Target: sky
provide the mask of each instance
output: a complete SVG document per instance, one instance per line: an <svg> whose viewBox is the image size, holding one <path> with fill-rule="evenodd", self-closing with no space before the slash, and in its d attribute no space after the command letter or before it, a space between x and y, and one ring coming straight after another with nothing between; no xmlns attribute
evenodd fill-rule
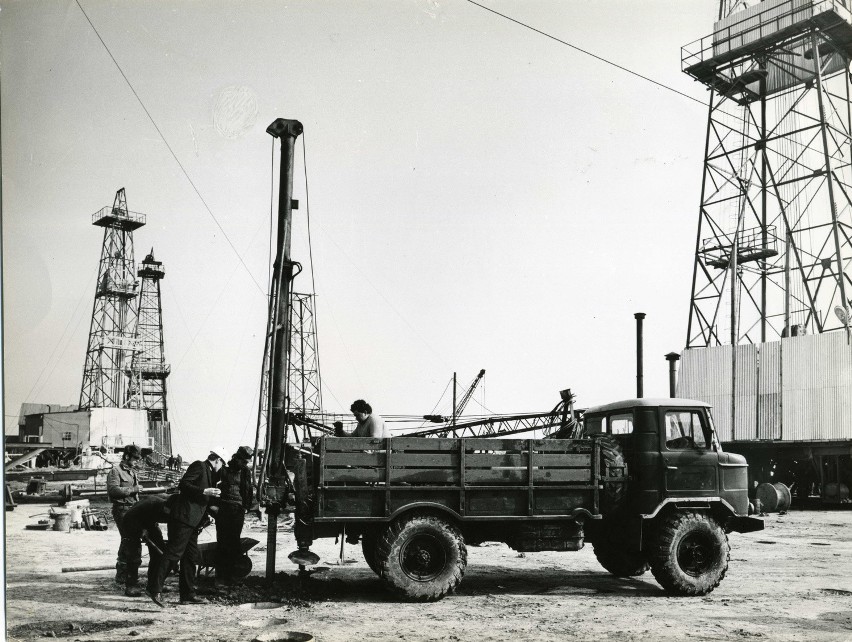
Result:
<svg viewBox="0 0 852 642"><path fill-rule="evenodd" d="M668 365L663 356L685 345L707 113L705 89L680 71L680 47L710 33L718 3L709 0L481 1L484 8L466 0L193 2L93 0L37 2L0 0L0 144L2 151L3 410L6 433L15 433L20 403L78 403L103 232L90 219L124 186L129 209L146 214L148 223L133 234L137 262L152 248L165 269L162 298L173 447L187 458L204 456L212 444L253 443L265 327L270 215L276 203L278 152L265 128L278 117L297 119L305 126L295 157L293 258L305 266L293 289L317 294L316 313L325 410L346 412L353 399L366 398L380 415L418 415L450 409L446 388L455 371L462 388L484 367L486 374L467 410L473 414L548 411L559 401L559 389L572 388L578 408L636 396L635 312L645 312L645 396L668 396Z"/></svg>

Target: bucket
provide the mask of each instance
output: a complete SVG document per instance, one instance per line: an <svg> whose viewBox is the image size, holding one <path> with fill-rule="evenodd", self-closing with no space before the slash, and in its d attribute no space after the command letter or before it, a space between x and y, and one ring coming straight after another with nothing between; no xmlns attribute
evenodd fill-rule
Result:
<svg viewBox="0 0 852 642"><path fill-rule="evenodd" d="M760 483L756 490L756 498L760 503L762 511L766 513L787 511L790 507L791 503L791 494L789 488L782 483L778 482L773 484L767 483Z"/></svg>
<svg viewBox="0 0 852 642"><path fill-rule="evenodd" d="M53 531L62 531L66 532L70 531L72 520L72 516L70 512L67 511L57 512L50 513L50 517L54 520Z"/></svg>

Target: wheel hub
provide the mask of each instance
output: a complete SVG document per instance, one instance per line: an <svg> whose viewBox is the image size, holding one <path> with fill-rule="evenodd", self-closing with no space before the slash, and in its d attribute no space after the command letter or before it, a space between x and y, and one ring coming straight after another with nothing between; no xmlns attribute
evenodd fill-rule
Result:
<svg viewBox="0 0 852 642"><path fill-rule="evenodd" d="M712 566L713 552L712 544L706 537L701 534L693 533L684 538L678 548L677 557L678 563L682 570L692 576L700 576Z"/></svg>
<svg viewBox="0 0 852 642"><path fill-rule="evenodd" d="M420 581L430 581L440 574L445 567L447 562L446 555L440 542L433 536L426 534L421 534L408 541L400 550L401 569L411 578Z"/></svg>

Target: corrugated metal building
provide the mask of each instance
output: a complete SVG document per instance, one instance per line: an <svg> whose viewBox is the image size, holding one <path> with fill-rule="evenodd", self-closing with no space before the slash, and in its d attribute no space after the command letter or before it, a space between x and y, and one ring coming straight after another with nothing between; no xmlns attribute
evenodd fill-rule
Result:
<svg viewBox="0 0 852 642"><path fill-rule="evenodd" d="M736 346L735 360L730 345L686 350L683 355L677 389L677 396L704 400L713 405L717 431L721 442L750 440L803 441L828 441L852 439L852 345L848 345L845 333L833 332L816 335L796 336L769 343Z"/></svg>
<svg viewBox="0 0 852 642"><path fill-rule="evenodd" d="M22 416L23 424L20 428L19 441L49 445L55 448L63 448L90 447L94 449L104 448L110 450L132 444L145 448L152 448L152 439L149 435L147 415L145 410L110 408L93 408L89 410L32 413Z"/></svg>

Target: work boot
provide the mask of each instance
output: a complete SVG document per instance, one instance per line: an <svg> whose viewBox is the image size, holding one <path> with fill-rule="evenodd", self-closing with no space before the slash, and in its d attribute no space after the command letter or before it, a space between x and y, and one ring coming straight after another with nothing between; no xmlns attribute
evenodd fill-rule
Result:
<svg viewBox="0 0 852 642"><path fill-rule="evenodd" d="M206 604L209 602L205 599L195 595L191 595L186 597L181 598L179 602L181 605Z"/></svg>
<svg viewBox="0 0 852 642"><path fill-rule="evenodd" d="M161 607L165 607L162 597L160 593L153 593L146 589L146 594L151 598L154 603Z"/></svg>
<svg viewBox="0 0 852 642"><path fill-rule="evenodd" d="M142 594L142 590L135 586L130 586L125 588L125 596L132 597L140 597Z"/></svg>

